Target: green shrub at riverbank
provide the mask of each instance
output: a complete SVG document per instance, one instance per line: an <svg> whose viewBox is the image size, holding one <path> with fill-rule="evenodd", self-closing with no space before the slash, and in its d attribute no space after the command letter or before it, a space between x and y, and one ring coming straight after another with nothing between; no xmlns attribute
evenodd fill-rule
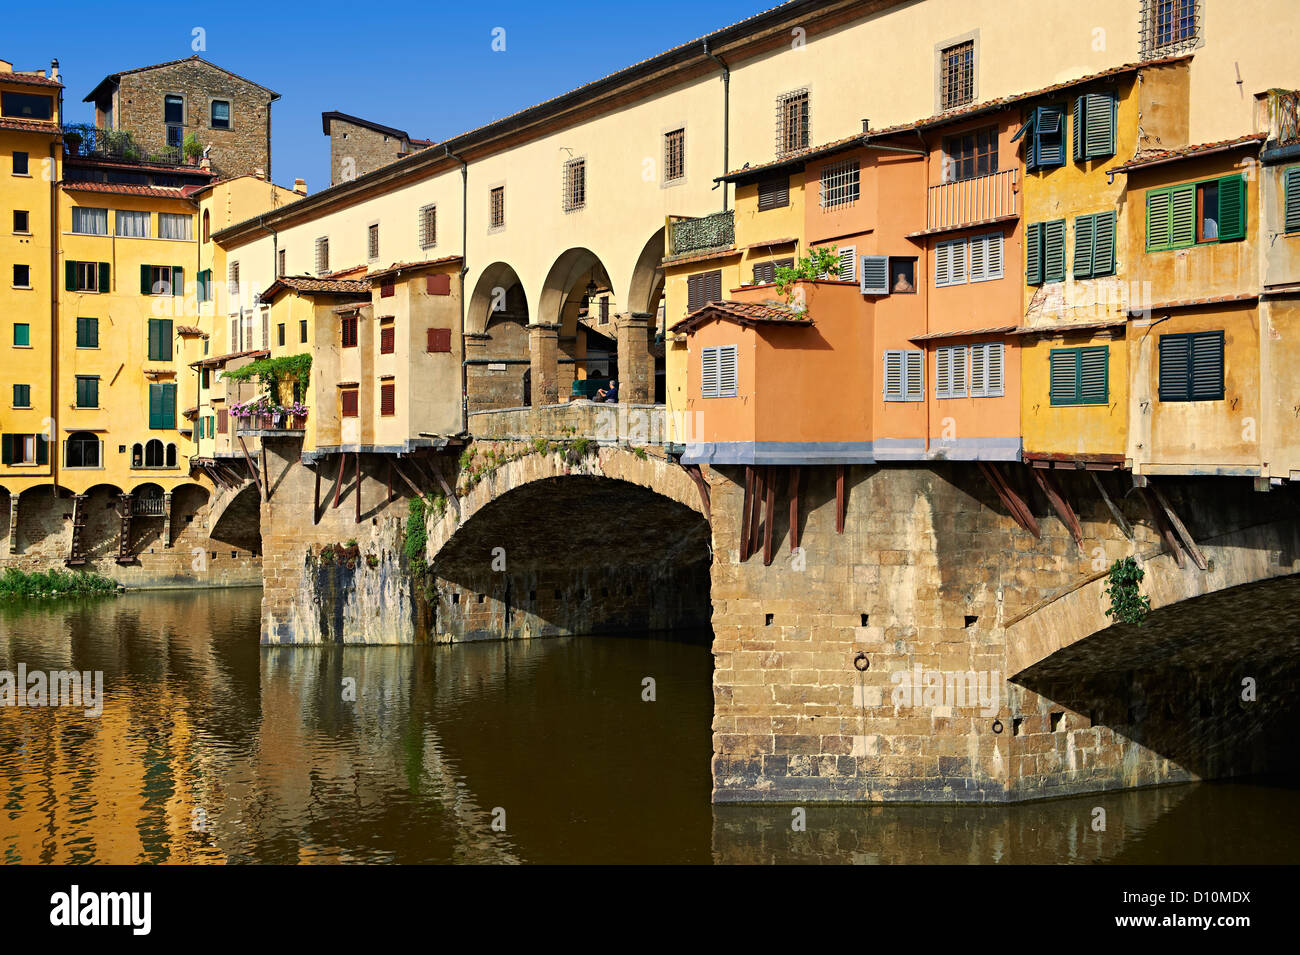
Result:
<svg viewBox="0 0 1300 955"><path fill-rule="evenodd" d="M119 586L114 580L94 572L72 572L57 570L28 573L10 567L0 575L0 600L21 597L59 597L115 594Z"/></svg>

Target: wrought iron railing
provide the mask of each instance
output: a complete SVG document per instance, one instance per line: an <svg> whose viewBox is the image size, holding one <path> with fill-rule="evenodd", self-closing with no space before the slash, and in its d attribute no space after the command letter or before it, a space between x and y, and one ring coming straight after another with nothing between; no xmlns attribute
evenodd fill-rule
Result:
<svg viewBox="0 0 1300 955"><path fill-rule="evenodd" d="M168 165L182 165L185 161L182 146L147 147L139 143L130 131L105 129L86 124L64 125L63 132L64 143L70 154L104 159Z"/></svg>
<svg viewBox="0 0 1300 955"><path fill-rule="evenodd" d="M988 175L931 186L928 191L927 229L931 230L957 227L1017 214L1017 170L1012 169Z"/></svg>

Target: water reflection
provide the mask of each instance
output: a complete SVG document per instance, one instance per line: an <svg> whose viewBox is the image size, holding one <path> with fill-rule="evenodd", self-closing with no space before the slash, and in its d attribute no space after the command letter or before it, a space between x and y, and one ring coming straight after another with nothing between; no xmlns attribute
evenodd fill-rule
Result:
<svg viewBox="0 0 1300 955"><path fill-rule="evenodd" d="M711 657L707 644L691 641L577 638L432 647L262 648L257 643L260 592L141 594L78 604L0 606L0 668L104 670L106 698L100 719L73 709L0 708L0 854L8 862L862 862L1184 862L1291 861L1299 844L1293 787L1257 784L1183 786L1007 807L807 807L807 831L792 832L790 807L710 807ZM1097 806L1107 813L1104 833L1091 827ZM654 678L655 702L642 700L646 677Z"/></svg>

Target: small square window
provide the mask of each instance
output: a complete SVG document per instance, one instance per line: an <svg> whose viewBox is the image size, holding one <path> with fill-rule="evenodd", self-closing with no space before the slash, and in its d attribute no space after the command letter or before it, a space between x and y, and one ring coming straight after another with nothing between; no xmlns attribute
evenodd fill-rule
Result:
<svg viewBox="0 0 1300 955"><path fill-rule="evenodd" d="M15 409L25 409L31 407L30 392L30 385L24 384L13 384L13 393L12 404Z"/></svg>
<svg viewBox="0 0 1300 955"><path fill-rule="evenodd" d="M211 106L211 120L210 124L212 129L231 129L230 106L229 101L219 100L213 100Z"/></svg>
<svg viewBox="0 0 1300 955"><path fill-rule="evenodd" d="M15 323L13 326L13 345L18 346L26 347L30 346L30 325L27 323Z"/></svg>
<svg viewBox="0 0 1300 955"><path fill-rule="evenodd" d="M24 210L13 210L13 230L15 233L26 234L30 232L29 213Z"/></svg>
<svg viewBox="0 0 1300 955"><path fill-rule="evenodd" d="M14 175L29 175L29 158L27 152L14 151L12 160L13 166L12 170Z"/></svg>
<svg viewBox="0 0 1300 955"><path fill-rule="evenodd" d="M891 294L907 294L916 292L915 269L917 260L913 258L901 257L890 257L889 262L890 276L889 280Z"/></svg>
<svg viewBox="0 0 1300 955"><path fill-rule="evenodd" d="M30 266L23 264L15 264L13 267L13 286L17 288L30 288Z"/></svg>

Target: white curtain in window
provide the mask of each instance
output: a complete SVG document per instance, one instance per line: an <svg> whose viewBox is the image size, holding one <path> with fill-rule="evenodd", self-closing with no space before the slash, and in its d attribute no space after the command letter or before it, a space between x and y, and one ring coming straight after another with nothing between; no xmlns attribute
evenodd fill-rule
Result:
<svg viewBox="0 0 1300 955"><path fill-rule="evenodd" d="M107 235L107 209L74 207L72 211L72 232L80 234Z"/></svg>
<svg viewBox="0 0 1300 955"><path fill-rule="evenodd" d="M192 216L183 214L159 213L159 238L188 241L192 239Z"/></svg>
<svg viewBox="0 0 1300 955"><path fill-rule="evenodd" d="M150 213L146 212L123 211L119 210L116 214L116 237L150 237Z"/></svg>

